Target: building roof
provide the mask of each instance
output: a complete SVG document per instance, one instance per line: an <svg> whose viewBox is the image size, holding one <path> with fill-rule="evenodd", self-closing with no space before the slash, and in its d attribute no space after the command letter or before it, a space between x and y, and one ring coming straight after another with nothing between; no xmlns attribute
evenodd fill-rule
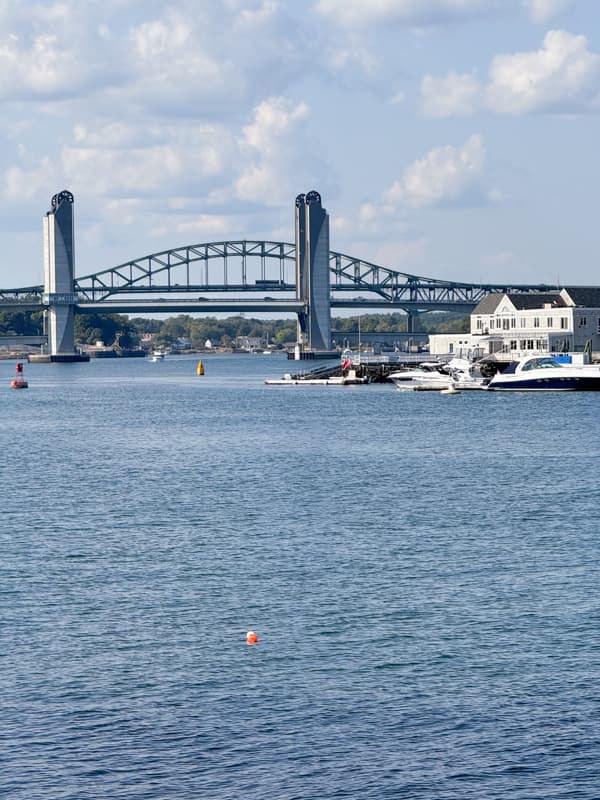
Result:
<svg viewBox="0 0 600 800"><path fill-rule="evenodd" d="M490 314L494 313L497 307L505 295L500 292L495 292L487 295L482 298L475 308L472 313L476 315L481 314Z"/></svg>
<svg viewBox="0 0 600 800"><path fill-rule="evenodd" d="M558 291L550 293L544 292L510 293L507 295L517 310L537 309L541 309L548 305L559 307L565 307L565 301Z"/></svg>
<svg viewBox="0 0 600 800"><path fill-rule="evenodd" d="M600 288L589 286L582 286L578 287L565 287L562 293L566 293L576 307L577 306L589 308L600 308Z"/></svg>
<svg viewBox="0 0 600 800"><path fill-rule="evenodd" d="M546 305L551 305L561 307L565 306L565 300L558 291L553 293L543 292L524 292L520 293L514 292L504 292L491 293L487 295L481 300L472 313L476 315L487 314L493 314L504 297L508 298L517 310L535 309L537 308L541 309Z"/></svg>

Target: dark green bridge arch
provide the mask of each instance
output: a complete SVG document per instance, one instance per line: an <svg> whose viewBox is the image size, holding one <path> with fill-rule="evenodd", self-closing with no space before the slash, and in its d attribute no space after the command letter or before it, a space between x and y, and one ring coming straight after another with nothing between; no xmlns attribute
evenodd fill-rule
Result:
<svg viewBox="0 0 600 800"><path fill-rule="evenodd" d="M77 311L136 312L245 310L260 311L299 311L298 301L289 296L296 295L295 270L296 249L294 244L261 240L236 240L194 244L150 254L74 279L73 298ZM369 308L381 311L396 309L412 314L434 310L453 310L469 313L485 295L494 292L519 292L546 291L554 287L543 285L483 284L447 281L402 272L335 251L329 251L331 308ZM42 285L0 290L0 309L39 309L49 305Z"/></svg>

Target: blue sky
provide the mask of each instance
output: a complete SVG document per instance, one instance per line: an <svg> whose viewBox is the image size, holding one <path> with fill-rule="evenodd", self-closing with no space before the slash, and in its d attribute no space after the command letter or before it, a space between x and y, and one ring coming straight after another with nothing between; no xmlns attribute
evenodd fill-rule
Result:
<svg viewBox="0 0 600 800"><path fill-rule="evenodd" d="M294 196L317 188L331 216L331 248L402 271L449 280L526 283L600 284L598 203L600 184L600 3L592 0L312 0L302 3L267 0L62 0L58 1L0 0L0 76L2 148L0 160L0 289L43 282L42 219L55 192L68 188L75 196L76 274L83 275L159 250L196 243L241 238L293 241Z"/></svg>

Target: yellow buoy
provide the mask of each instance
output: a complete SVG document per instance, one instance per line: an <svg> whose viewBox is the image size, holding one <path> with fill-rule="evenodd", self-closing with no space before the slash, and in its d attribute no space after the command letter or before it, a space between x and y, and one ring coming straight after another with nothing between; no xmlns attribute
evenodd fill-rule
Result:
<svg viewBox="0 0 600 800"><path fill-rule="evenodd" d="M204 366L202 360L198 361L198 362L196 371L198 376L204 375Z"/></svg>

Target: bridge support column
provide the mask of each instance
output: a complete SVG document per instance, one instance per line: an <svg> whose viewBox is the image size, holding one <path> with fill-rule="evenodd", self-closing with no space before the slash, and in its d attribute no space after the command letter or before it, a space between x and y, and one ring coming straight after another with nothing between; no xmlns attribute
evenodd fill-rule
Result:
<svg viewBox="0 0 600 800"><path fill-rule="evenodd" d="M77 302L77 296L74 292L74 240L73 195L65 190L52 197L51 208L43 218L44 244L44 302L47 307L48 360L59 361L69 361L84 360L75 350L74 325L75 306Z"/></svg>
<svg viewBox="0 0 600 800"><path fill-rule="evenodd" d="M312 191L305 195L299 195L296 199L295 229L296 265L296 297L304 302L306 310L298 317L298 344L317 350L329 350L331 346L331 320L329 258L329 216L321 203L321 198L318 192Z"/></svg>
<svg viewBox="0 0 600 800"><path fill-rule="evenodd" d="M407 309L407 333L413 333L422 332L422 327L419 320L421 311L416 311L412 309Z"/></svg>

